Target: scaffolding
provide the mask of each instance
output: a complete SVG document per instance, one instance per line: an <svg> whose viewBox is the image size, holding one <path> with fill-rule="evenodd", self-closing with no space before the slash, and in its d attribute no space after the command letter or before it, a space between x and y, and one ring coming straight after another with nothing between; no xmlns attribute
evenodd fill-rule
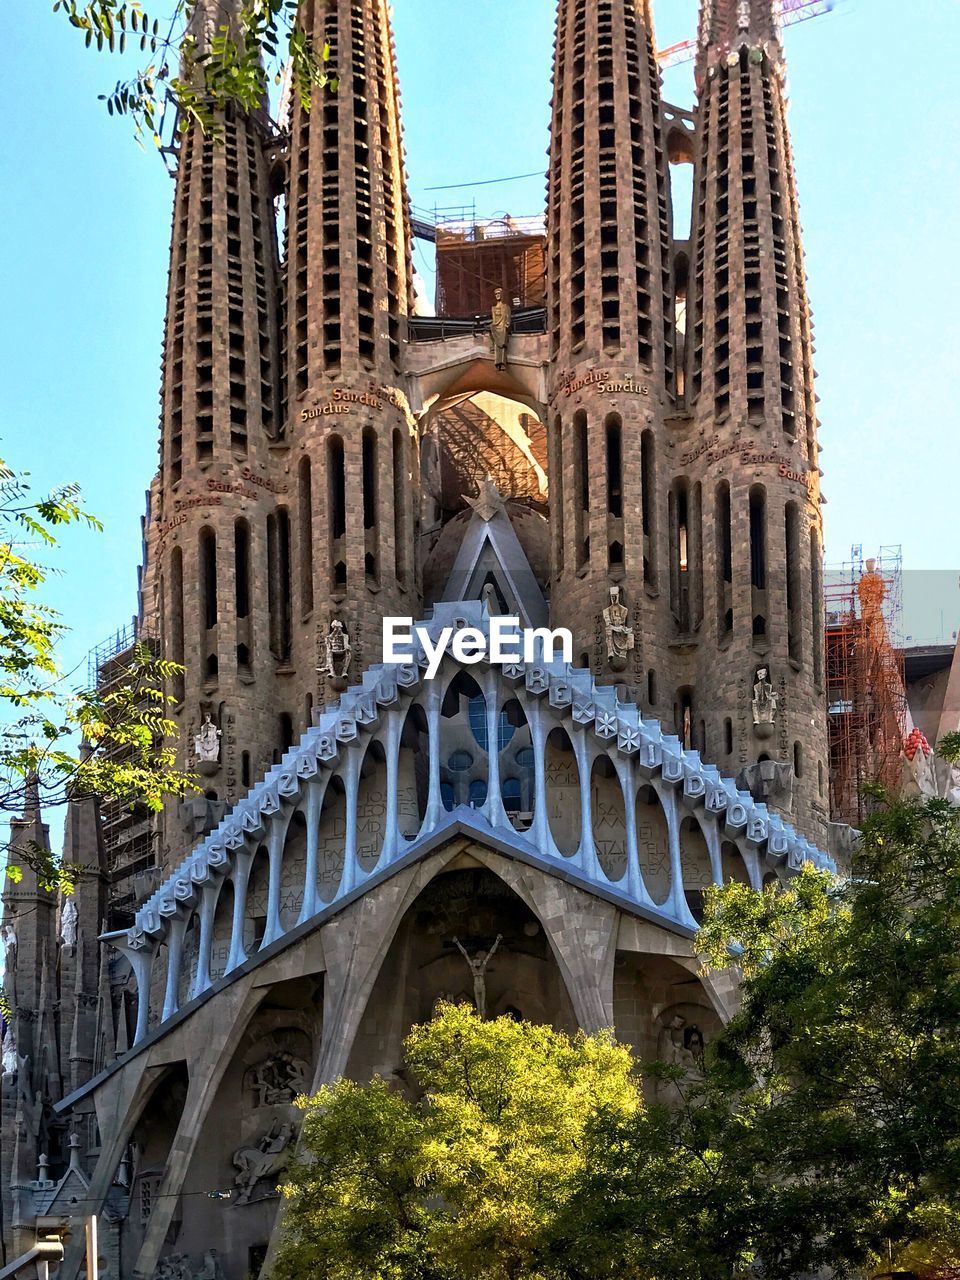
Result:
<svg viewBox="0 0 960 1280"><path fill-rule="evenodd" d="M544 307L546 294L546 231L543 217L514 217L508 214L493 218L477 219L475 205L452 208L414 211L414 232L435 242L437 255L436 311L439 317L488 316L494 301L494 290L500 288L509 306L522 310Z"/></svg>
<svg viewBox="0 0 960 1280"><path fill-rule="evenodd" d="M902 559L900 546L883 546L876 557L864 561L861 545L853 547L849 561L825 574L826 668L830 762L830 804L832 820L859 826L874 802L864 789L874 783L889 791L898 790L907 713L902 636Z"/></svg>
<svg viewBox="0 0 960 1280"><path fill-rule="evenodd" d="M109 915L110 928L121 928L132 922L136 902L155 886L157 867L154 824L151 812L142 805L130 799L114 798L101 802L100 815L110 880ZM135 646L142 641L156 651L156 643L139 635L136 623L132 621L90 652L88 660L89 681L102 695L121 686L129 674ZM111 757L119 760L128 748L115 748Z"/></svg>

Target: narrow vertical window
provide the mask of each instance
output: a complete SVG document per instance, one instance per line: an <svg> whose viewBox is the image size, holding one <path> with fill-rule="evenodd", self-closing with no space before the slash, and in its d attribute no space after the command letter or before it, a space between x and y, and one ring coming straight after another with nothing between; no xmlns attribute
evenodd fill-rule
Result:
<svg viewBox="0 0 960 1280"><path fill-rule="evenodd" d="M299 471L299 521L298 535L300 559L300 595L301 613L304 618L312 612L314 605L314 580L312 490L311 462L307 456L301 460Z"/></svg>
<svg viewBox="0 0 960 1280"><path fill-rule="evenodd" d="M580 411L575 415L573 425L575 477L576 560L578 568L586 564L590 557L589 514L589 461L586 416Z"/></svg>
<svg viewBox="0 0 960 1280"><path fill-rule="evenodd" d="M645 585L653 591L657 588L657 553L656 542L657 530L656 507L655 450L654 438L652 431L646 429L641 435L641 490L643 549L643 573Z"/></svg>
<svg viewBox="0 0 960 1280"><path fill-rule="evenodd" d="M815 683L818 689L822 688L824 676L824 628L822 590L822 566L819 540L816 530L810 530L810 566L811 612L814 676Z"/></svg>
<svg viewBox="0 0 960 1280"><path fill-rule="evenodd" d="M715 526L715 556L717 576L716 586L718 639L722 642L730 638L733 630L732 557L732 540L730 487L728 481L720 481L716 491Z"/></svg>
<svg viewBox="0 0 960 1280"><path fill-rule="evenodd" d="M725 754L729 756L733 753L733 723L730 717L724 719L724 748Z"/></svg>
<svg viewBox="0 0 960 1280"><path fill-rule="evenodd" d="M172 661L182 667L184 663L184 619L183 596L183 560L181 547L174 547L170 559L169 587L170 593L170 657ZM178 702L182 702L184 697L184 674L181 670L173 679L173 695Z"/></svg>
<svg viewBox="0 0 960 1280"><path fill-rule="evenodd" d="M557 579L562 575L564 564L564 501L562 420L558 414L554 420L552 438L552 456L549 480L551 502L555 531L555 572Z"/></svg>
<svg viewBox="0 0 960 1280"><path fill-rule="evenodd" d="M622 428L618 415L611 415L605 422L606 452L607 508L608 514L617 519L622 518L623 510Z"/></svg>
<svg viewBox="0 0 960 1280"><path fill-rule="evenodd" d="M670 575L671 607L678 630L683 635L691 630L690 601L690 519L688 482L684 479L678 479L671 488L668 497L668 505L670 536Z"/></svg>
<svg viewBox="0 0 960 1280"><path fill-rule="evenodd" d="M276 513L269 515L267 521L268 565L268 604L270 619L270 647L274 657L283 663L289 659L291 646L290 573L290 520L286 508L278 507Z"/></svg>
<svg viewBox="0 0 960 1280"><path fill-rule="evenodd" d="M793 749L794 767L794 773L797 779L802 779L803 775L803 766L802 745L799 741L795 741Z"/></svg>
<svg viewBox="0 0 960 1280"><path fill-rule="evenodd" d="M240 519L235 522L235 611L238 619L245 619L249 616L250 593L250 531L246 520Z"/></svg>
<svg viewBox="0 0 960 1280"><path fill-rule="evenodd" d="M216 536L213 530L204 527L199 534L200 599L204 674L207 680L216 680L219 672L219 662L217 628L218 610L217 589Z"/></svg>
<svg viewBox="0 0 960 1280"><path fill-rule="evenodd" d="M241 784L248 789L251 784L251 757L248 751L241 752Z"/></svg>
<svg viewBox="0 0 960 1280"><path fill-rule="evenodd" d="M796 503L790 501L785 509L786 600L787 606L788 648L789 657L796 663L800 663L802 659L802 624L800 526L799 511Z"/></svg>
<svg viewBox="0 0 960 1280"><path fill-rule="evenodd" d="M342 439L337 436L330 436L327 443L328 511L331 579L334 589L345 587L347 580L345 539L346 523L346 502L344 448Z"/></svg>
<svg viewBox="0 0 960 1280"><path fill-rule="evenodd" d="M374 430L368 427L363 430L361 446L362 462L362 499L365 548L365 574L368 579L378 582L379 574L377 440Z"/></svg>
<svg viewBox="0 0 960 1280"><path fill-rule="evenodd" d="M765 639L767 634L767 618L766 595L767 579L766 556L766 512L764 487L759 485L752 488L749 495L749 516L752 605L752 632L754 639Z"/></svg>
<svg viewBox="0 0 960 1280"><path fill-rule="evenodd" d="M407 570L406 503L406 486L403 437L399 429L394 429L392 439L393 501L395 571L398 584L402 587L406 586Z"/></svg>
<svg viewBox="0 0 960 1280"><path fill-rule="evenodd" d="M246 519L239 519L235 522L234 531L236 655L238 674L249 678L251 673L250 581L250 530Z"/></svg>
<svg viewBox="0 0 960 1280"><path fill-rule="evenodd" d="M657 689L656 672L652 668L648 670L647 679L647 700L651 709L655 708L657 704Z"/></svg>

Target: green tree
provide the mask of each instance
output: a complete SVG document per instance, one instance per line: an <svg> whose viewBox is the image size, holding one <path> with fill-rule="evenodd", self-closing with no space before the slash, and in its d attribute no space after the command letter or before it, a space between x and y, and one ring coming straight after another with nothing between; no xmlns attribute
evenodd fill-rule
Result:
<svg viewBox="0 0 960 1280"><path fill-rule="evenodd" d="M0 815L8 819L21 811L27 779L34 780L42 805L55 808L71 796L93 796L141 804L157 812L168 795L182 796L194 787L193 779L177 770L173 745L177 726L165 716L164 683L179 669L156 657L147 644L136 645L123 676L105 689L71 689L59 663L58 650L66 629L58 614L43 602L42 591L51 571L39 557L56 549L58 535L65 526L79 524L99 530L99 521L84 509L77 485L66 485L40 497L33 495L28 473L17 473L0 460ZM34 866L48 887L61 881L61 872L45 850L17 848L6 870L16 879L24 861Z"/></svg>
<svg viewBox="0 0 960 1280"><path fill-rule="evenodd" d="M271 83L279 85L285 68L291 88L307 110L317 89L336 89L328 44L317 48L297 22L298 0L241 0L232 19L215 26L210 38L198 39L197 11L219 15L223 10L222 0L147 0L146 5L138 0L54 0L52 7L75 28L88 48L116 55L128 72L102 98L110 114L131 117L139 137L148 134L159 148L165 111L173 111L180 132L198 124L204 131L216 132L222 111L231 107L249 111L267 103Z"/></svg>
<svg viewBox="0 0 960 1280"><path fill-rule="evenodd" d="M378 1077L368 1087L340 1080L305 1102L301 1155L285 1186L285 1233L274 1275L281 1280L307 1275L348 1279L517 1280L546 1273L551 1264L550 1238L586 1152L586 1133L592 1119L602 1113L625 1117L642 1107L641 1089L631 1073L631 1054L604 1034L570 1038L552 1029L502 1018L483 1023L468 1006L442 1005L433 1021L413 1028L405 1043L407 1069L421 1096L412 1102Z"/></svg>
<svg viewBox="0 0 960 1280"><path fill-rule="evenodd" d="M960 1272L960 812L939 800L886 803L866 821L850 878L843 883L806 869L785 893L755 893L733 885L711 899L699 941L712 964L725 964L735 944L743 977L741 1010L717 1042L710 1076L728 1101L731 1126L746 1115L757 1132L770 1192L756 1244L769 1274L788 1277L826 1266L842 1274L900 1267L934 1275ZM939 753L953 757L958 743L944 740Z"/></svg>

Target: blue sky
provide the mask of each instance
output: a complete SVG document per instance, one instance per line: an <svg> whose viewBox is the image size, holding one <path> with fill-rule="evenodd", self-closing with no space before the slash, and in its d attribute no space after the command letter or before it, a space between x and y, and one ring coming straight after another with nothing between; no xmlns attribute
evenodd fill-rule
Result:
<svg viewBox="0 0 960 1280"><path fill-rule="evenodd" d="M842 0L835 14L787 30L793 130L816 331L829 561L846 560L851 545L903 544L905 568L933 602L905 630L925 636L960 623L955 498L960 451L960 258L957 253L960 156L950 140L960 108L960 4L947 0ZM172 186L157 156L138 150L126 123L110 120L97 98L121 73L109 59L90 54L45 0L6 7L0 179L5 196L0 258L1 449L15 465L31 467L38 484L77 479L107 532L67 534L52 597L73 629L67 656L72 663L128 620L134 608L143 495L156 461L158 388ZM435 193L427 188L545 169L553 0L396 0L395 21L412 200L419 206L476 204L478 214L541 212L544 178ZM695 0L658 0L656 13L660 43L667 45L695 30ZM689 68L669 72L666 95L682 106L692 100Z"/></svg>

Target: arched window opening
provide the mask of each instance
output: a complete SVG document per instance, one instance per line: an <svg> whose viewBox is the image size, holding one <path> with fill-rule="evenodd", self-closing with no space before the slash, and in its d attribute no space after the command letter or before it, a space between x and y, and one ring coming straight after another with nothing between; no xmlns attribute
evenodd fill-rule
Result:
<svg viewBox="0 0 960 1280"><path fill-rule="evenodd" d="M368 580L377 581L379 573L378 494L377 438L373 428L368 427L363 429L361 446L362 494L363 521L365 545L365 575Z"/></svg>
<svg viewBox="0 0 960 1280"><path fill-rule="evenodd" d="M555 526L554 539L556 573L557 577L562 575L564 563L564 500L563 465L562 420L558 414L553 422L551 467L549 475L551 510Z"/></svg>
<svg viewBox="0 0 960 1280"><path fill-rule="evenodd" d="M252 667L251 658L252 636L250 618L250 529L246 519L238 519L234 526L235 605L236 617L236 661L239 676L248 680L252 678Z"/></svg>
<svg viewBox="0 0 960 1280"><path fill-rule="evenodd" d="M216 535L212 529L206 527L200 531L199 539L201 624L203 629L203 667L205 678L209 681L217 680L219 667L217 627L218 613L216 548Z"/></svg>
<svg viewBox="0 0 960 1280"><path fill-rule="evenodd" d="M729 756L733 753L733 723L731 718L727 717L724 721L724 753Z"/></svg>
<svg viewBox="0 0 960 1280"><path fill-rule="evenodd" d="M692 586L691 563L692 542L695 538L692 517L689 483L681 478L674 482L668 497L670 528L670 571L671 607L679 634L689 634L693 628L692 599L696 587Z"/></svg>
<svg viewBox="0 0 960 1280"><path fill-rule="evenodd" d="M346 498L344 448L342 439L336 435L329 437L327 444L328 516L330 552L330 570L334 588L345 587L347 579L345 539L346 525Z"/></svg>
<svg viewBox="0 0 960 1280"><path fill-rule="evenodd" d="M299 546L301 614L304 619L311 614L314 606L314 575L312 489L311 462L309 457L304 457L301 461L299 469L299 525L298 536Z"/></svg>
<svg viewBox="0 0 960 1280"><path fill-rule="evenodd" d="M394 429L392 436L393 512L394 520L394 545L395 571L398 584L402 587L406 587L407 573L406 498L407 488L403 438L399 429Z"/></svg>
<svg viewBox="0 0 960 1280"><path fill-rule="evenodd" d="M174 547L170 559L169 585L170 595L170 656L173 662L182 668L184 664L184 619L183 596L183 565L182 548ZM184 697L184 674L182 670L173 677L173 695L177 702L182 702Z"/></svg>
<svg viewBox="0 0 960 1280"><path fill-rule="evenodd" d="M616 415L610 415L605 424L606 451L607 505L608 514L616 519L623 518L622 428L620 418Z"/></svg>
<svg viewBox="0 0 960 1280"><path fill-rule="evenodd" d="M653 433L648 429L643 432L641 438L641 497L643 544L643 574L645 586L653 592L657 589L656 549L656 498L655 447Z"/></svg>
<svg viewBox="0 0 960 1280"><path fill-rule="evenodd" d="M576 559L578 568L586 564L590 557L589 514L589 460L586 416L581 410L574 416L573 431L574 436L576 549Z"/></svg>
<svg viewBox="0 0 960 1280"><path fill-rule="evenodd" d="M816 530L810 530L810 574L811 608L814 678L817 688L822 690L824 675L823 667L824 661L824 630L822 588L822 568L819 539ZM821 784L821 795L824 790Z"/></svg>
<svg viewBox="0 0 960 1280"><path fill-rule="evenodd" d="M282 663L289 660L291 649L291 585L290 562L290 523L287 508L279 507L267 519L268 579L268 605L270 621L270 648L275 658Z"/></svg>
<svg viewBox="0 0 960 1280"><path fill-rule="evenodd" d="M273 754L273 763L278 765L293 745L294 739L293 720L291 714L282 711L277 718L277 747Z"/></svg>
<svg viewBox="0 0 960 1280"><path fill-rule="evenodd" d="M676 732L685 750L694 750L693 729L693 691L689 686L684 686L677 691L676 714Z"/></svg>
<svg viewBox="0 0 960 1280"><path fill-rule="evenodd" d="M649 669L647 675L647 700L651 709L655 708L657 704L657 686L656 673L654 669Z"/></svg>
<svg viewBox="0 0 960 1280"><path fill-rule="evenodd" d="M799 741L795 741L793 748L794 775L798 779L802 779L803 775L803 764L802 745Z"/></svg>
<svg viewBox="0 0 960 1280"><path fill-rule="evenodd" d="M800 513L796 503L791 502L786 505L785 514L786 592L787 602L788 650L790 659L799 664L802 660L802 631L800 525Z"/></svg>
<svg viewBox="0 0 960 1280"><path fill-rule="evenodd" d="M250 530L246 520L240 519L235 522L235 604L237 619L246 619L250 611Z"/></svg>
<svg viewBox="0 0 960 1280"><path fill-rule="evenodd" d="M732 579L732 518L730 488L728 481L721 481L716 490L715 528L717 583L716 582L718 640L722 643L728 640L732 634L734 621Z"/></svg>
<svg viewBox="0 0 960 1280"><path fill-rule="evenodd" d="M758 485L751 488L749 496L749 516L752 611L753 619L752 632L755 640L765 639L767 635L767 609L766 496L763 486Z"/></svg>

